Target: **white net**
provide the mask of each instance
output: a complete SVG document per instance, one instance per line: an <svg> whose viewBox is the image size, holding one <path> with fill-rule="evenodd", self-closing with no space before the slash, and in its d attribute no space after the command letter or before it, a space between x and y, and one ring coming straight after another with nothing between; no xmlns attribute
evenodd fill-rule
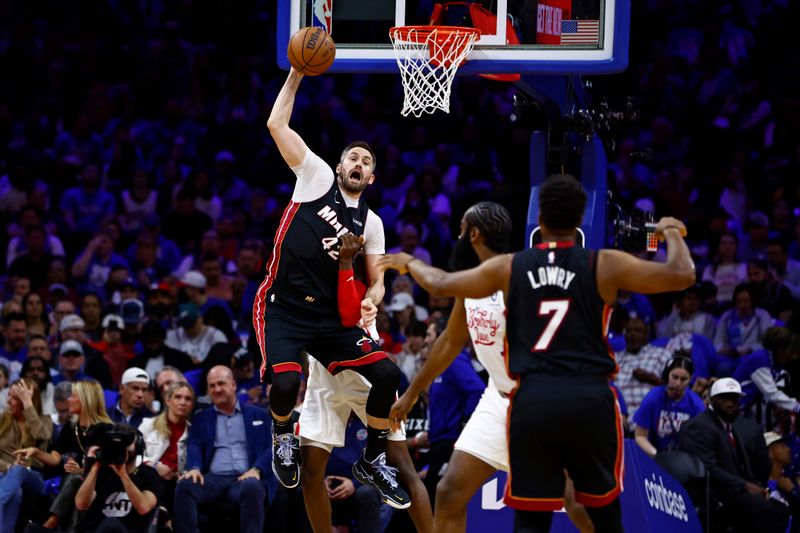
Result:
<svg viewBox="0 0 800 533"><path fill-rule="evenodd" d="M419 117L424 113L433 113L439 109L449 114L451 88L456 71L471 51L480 32L474 28L448 27L442 26L420 27L409 26L393 28L389 31L404 88L404 104L401 112L403 116L413 115Z"/></svg>

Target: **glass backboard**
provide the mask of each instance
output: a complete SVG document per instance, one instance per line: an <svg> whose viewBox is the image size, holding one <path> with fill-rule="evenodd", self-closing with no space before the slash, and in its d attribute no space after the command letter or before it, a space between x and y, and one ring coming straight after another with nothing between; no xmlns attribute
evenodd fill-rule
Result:
<svg viewBox="0 0 800 533"><path fill-rule="evenodd" d="M467 62L459 70L458 74L604 74L622 71L627 67L630 14L630 0L479 0L471 2L434 3L430 0L278 0L278 65L288 71L289 63L285 52L290 36L303 26L322 26L330 33L337 45L336 59L329 72L395 73L397 69L388 31L393 26L430 25L433 16L437 25L472 25L482 30L482 34Z"/></svg>

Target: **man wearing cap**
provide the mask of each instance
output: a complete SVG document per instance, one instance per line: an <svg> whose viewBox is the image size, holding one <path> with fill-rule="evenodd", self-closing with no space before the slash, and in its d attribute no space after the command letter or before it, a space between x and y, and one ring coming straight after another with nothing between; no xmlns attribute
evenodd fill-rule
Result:
<svg viewBox="0 0 800 533"><path fill-rule="evenodd" d="M154 414L145 407L144 398L150 384L149 376L145 370L135 367L130 367L123 373L119 390L119 397L116 405L107 409L109 417L115 422L127 424L137 429L144 418L151 418Z"/></svg>
<svg viewBox="0 0 800 533"><path fill-rule="evenodd" d="M60 331L62 343L71 340L77 342L81 347L81 353L86 357L80 361L83 371L89 378L93 378L99 382L103 388L110 389L112 385L111 373L108 365L100 353L96 350L86 345L87 338L85 331L85 322L78 314L71 314L66 316L61 320L60 327ZM59 356L59 366L63 360ZM75 378L68 381L74 381L81 378ZM58 383L58 381L54 379L54 383Z"/></svg>
<svg viewBox="0 0 800 533"><path fill-rule="evenodd" d="M103 298L106 294L106 284L113 268L118 267L129 268L126 260L115 252L113 235L108 229L104 228L99 230L78 257L72 267L71 272L76 279L81 279L80 288L98 293Z"/></svg>
<svg viewBox="0 0 800 533"><path fill-rule="evenodd" d="M157 320L149 320L143 325L139 336L141 348L137 350L137 355L129 361L129 366L137 366L145 369L153 379L165 366L175 367L181 371L187 371L193 369L195 365L189 356L185 353L165 345L165 341L167 333L164 327Z"/></svg>
<svg viewBox="0 0 800 533"><path fill-rule="evenodd" d="M109 314L103 318L101 324L103 331L102 339L97 342L87 340L86 345L100 354L110 369L112 382L115 386L120 384L123 373L128 366L129 360L133 358L133 346L123 342L123 335L124 321L119 315Z"/></svg>
<svg viewBox="0 0 800 533"><path fill-rule="evenodd" d="M227 342L225 335L218 329L204 324L199 308L193 303L184 303L179 306L178 327L167 331L166 341L167 346L185 353L189 355L195 365L202 363L206 358L210 349L214 344Z"/></svg>
<svg viewBox="0 0 800 533"><path fill-rule="evenodd" d="M189 301L195 304L203 316L213 307L217 306L222 308L232 320L233 314L228 303L224 300L218 298L210 297L206 294L207 280L205 276L199 271L189 271L181 279L180 285L184 290Z"/></svg>
<svg viewBox="0 0 800 533"><path fill-rule="evenodd" d="M679 448L699 458L704 464L709 475L712 498L722 503L723 509L719 516L724 516L737 531L784 532L790 515L785 506L768 498L767 483L771 469L769 457L761 428L750 420L738 417L738 409L742 391L739 382L732 378L721 378L712 385L710 396L711 407L684 424L679 435Z"/></svg>
<svg viewBox="0 0 800 533"><path fill-rule="evenodd" d="M53 376L52 380L55 385L63 381L73 382L92 378L83 373L83 368L85 361L85 356L83 347L78 341L72 340L66 340L61 345L58 358L59 370L58 374Z"/></svg>
<svg viewBox="0 0 800 533"><path fill-rule="evenodd" d="M792 464L792 451L785 437L773 431L764 433L764 436L772 466L768 484L768 488L770 492L770 498L781 502L789 506L794 517L799 516L800 506L800 487L795 479L783 471Z"/></svg>

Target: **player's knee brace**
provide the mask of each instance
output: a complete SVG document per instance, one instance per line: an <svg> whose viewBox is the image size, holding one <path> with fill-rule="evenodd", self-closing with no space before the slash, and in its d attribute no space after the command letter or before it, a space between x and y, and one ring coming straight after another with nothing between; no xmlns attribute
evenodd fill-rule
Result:
<svg viewBox="0 0 800 533"><path fill-rule="evenodd" d="M290 414L297 401L297 395L299 390L301 377L298 372L286 372L272 375L272 384L269 396L271 410L278 415L283 416Z"/></svg>
<svg viewBox="0 0 800 533"><path fill-rule="evenodd" d="M387 358L376 362L358 369L359 373L365 377L373 385L367 400L366 411L368 415L380 418L387 418L396 396L396 392L400 382L401 372L399 368Z"/></svg>

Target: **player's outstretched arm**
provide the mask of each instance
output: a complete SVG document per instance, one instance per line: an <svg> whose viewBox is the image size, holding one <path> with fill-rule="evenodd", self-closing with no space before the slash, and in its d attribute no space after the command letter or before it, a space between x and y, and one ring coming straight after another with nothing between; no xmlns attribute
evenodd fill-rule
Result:
<svg viewBox="0 0 800 533"><path fill-rule="evenodd" d="M463 300L459 298L455 303L446 328L436 340L431 348L429 356L414 378L406 391L392 406L389 417L392 427L396 430L399 426L400 422L406 420L408 413L416 402L420 394L432 383L435 378L444 372L455 359L469 340L469 333L466 323L466 315Z"/></svg>
<svg viewBox="0 0 800 533"><path fill-rule="evenodd" d="M297 90L303 76L292 67L286 80L274 103L273 107L267 122L267 126L283 158L291 168L302 163L308 149L305 143L299 135L289 127L289 123Z"/></svg>
<svg viewBox="0 0 800 533"><path fill-rule="evenodd" d="M695 267L688 248L683 238L686 233L686 228L679 220L669 217L664 217L659 222L656 229L656 235L667 243L667 260L663 263L642 260L630 254L615 250L603 250L599 252L597 273L598 285L602 298L609 304L614 302L619 289L645 294L679 291L695 283L696 279Z"/></svg>
<svg viewBox="0 0 800 533"><path fill-rule="evenodd" d="M388 268L397 270L401 273L409 273L421 287L434 296L452 296L464 298L480 298L488 296L500 290L507 294L511 270L512 254L504 254L496 256L483 262L477 267L467 270L449 273L425 263L407 254L389 254L380 258L377 264L384 270Z"/></svg>

